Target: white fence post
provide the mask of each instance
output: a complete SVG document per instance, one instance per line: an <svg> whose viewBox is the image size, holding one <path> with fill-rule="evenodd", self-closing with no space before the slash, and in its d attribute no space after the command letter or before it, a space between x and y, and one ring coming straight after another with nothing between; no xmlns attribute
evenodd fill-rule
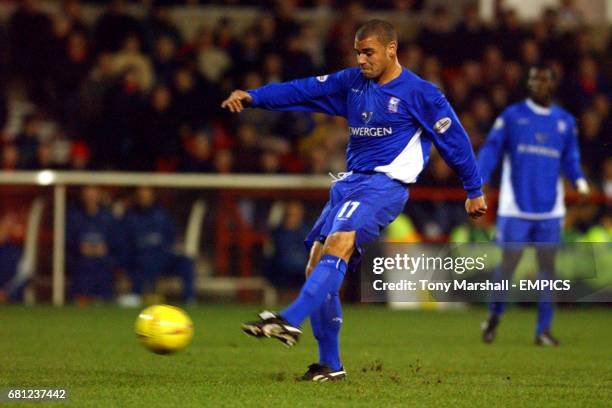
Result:
<svg viewBox="0 0 612 408"><path fill-rule="evenodd" d="M54 226L53 237L53 277L52 298L54 306L63 306L65 299L65 238L66 194L66 186L61 184L54 185L54 213L53 222Z"/></svg>

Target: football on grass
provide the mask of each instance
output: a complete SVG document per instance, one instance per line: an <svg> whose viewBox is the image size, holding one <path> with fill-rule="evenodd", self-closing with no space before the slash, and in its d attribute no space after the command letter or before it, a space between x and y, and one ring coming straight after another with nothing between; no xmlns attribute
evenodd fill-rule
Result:
<svg viewBox="0 0 612 408"><path fill-rule="evenodd" d="M193 336L193 323L189 316L180 308L168 305L153 305L140 312L135 325L135 331L142 344L147 348L152 351L159 354L170 354L181 350L189 344Z"/></svg>

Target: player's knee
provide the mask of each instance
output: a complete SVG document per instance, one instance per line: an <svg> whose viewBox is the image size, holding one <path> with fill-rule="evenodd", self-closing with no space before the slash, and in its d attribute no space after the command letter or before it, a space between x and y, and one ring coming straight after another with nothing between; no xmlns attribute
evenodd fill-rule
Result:
<svg viewBox="0 0 612 408"><path fill-rule="evenodd" d="M315 266L309 263L305 269L305 275L307 279L311 274L314 269Z"/></svg>
<svg viewBox="0 0 612 408"><path fill-rule="evenodd" d="M334 233L327 237L324 247L324 254L331 255L339 257L343 259L347 262L354 250L355 242L355 231L350 231L348 232L338 232Z"/></svg>

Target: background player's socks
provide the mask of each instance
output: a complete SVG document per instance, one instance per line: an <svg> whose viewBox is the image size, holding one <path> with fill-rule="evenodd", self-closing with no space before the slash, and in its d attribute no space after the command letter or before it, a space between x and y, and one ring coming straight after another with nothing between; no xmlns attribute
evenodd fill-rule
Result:
<svg viewBox="0 0 612 408"><path fill-rule="evenodd" d="M506 295L505 291L493 291L491 295L491 302L489 305L489 310L491 315L496 316L500 316L504 313L505 309L505 305ZM503 273L501 265L500 265L495 268L492 279L493 282L500 282L502 279Z"/></svg>
<svg viewBox="0 0 612 408"><path fill-rule="evenodd" d="M319 351L319 363L327 365L335 371L341 370L342 366L339 354L339 333L342 322L342 317L341 306L338 292L327 294L323 304L310 315L311 325L316 339L317 339Z"/></svg>
<svg viewBox="0 0 612 408"><path fill-rule="evenodd" d="M300 326L303 321L322 305L329 292L334 293L338 291L342 283L347 267L346 262L337 256L328 255L324 255L314 269L302 288L297 299L283 311L279 314L284 318L293 326Z"/></svg>
<svg viewBox="0 0 612 408"><path fill-rule="evenodd" d="M538 314L536 330L536 336L550 329L554 312L552 301L553 294L551 290L544 290L540 292L540 297L538 305ZM544 280L553 279L553 274L547 272L539 271L537 278L539 281Z"/></svg>

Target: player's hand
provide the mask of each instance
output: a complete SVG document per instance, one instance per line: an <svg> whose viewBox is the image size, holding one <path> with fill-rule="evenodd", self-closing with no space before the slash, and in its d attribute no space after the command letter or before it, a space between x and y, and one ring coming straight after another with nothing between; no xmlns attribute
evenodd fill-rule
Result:
<svg viewBox="0 0 612 408"><path fill-rule="evenodd" d="M590 192L590 189L587 181L583 178L576 180L576 189L579 194L584 198L589 196Z"/></svg>
<svg viewBox="0 0 612 408"><path fill-rule="evenodd" d="M479 218L485 214L488 208L483 195L472 199L468 198L465 203L465 207L466 211L471 218L475 219Z"/></svg>
<svg viewBox="0 0 612 408"><path fill-rule="evenodd" d="M229 110L234 113L238 113L245 109L245 104L248 104L252 103L252 98L249 93L242 90L236 90L231 93L229 97L222 102L221 107Z"/></svg>

